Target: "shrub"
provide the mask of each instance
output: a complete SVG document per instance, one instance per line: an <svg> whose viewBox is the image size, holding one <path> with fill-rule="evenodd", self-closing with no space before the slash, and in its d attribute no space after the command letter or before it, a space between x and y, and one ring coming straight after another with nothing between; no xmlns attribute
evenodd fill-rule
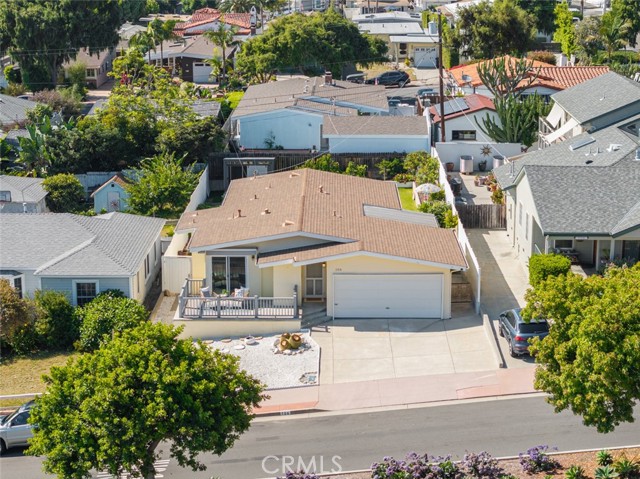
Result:
<svg viewBox="0 0 640 479"><path fill-rule="evenodd" d="M16 97L25 94L27 91L26 87L22 84L13 83L9 83L4 92L7 95Z"/></svg>
<svg viewBox="0 0 640 479"><path fill-rule="evenodd" d="M434 192L429 194L428 196L430 201L443 201L447 198L446 197L444 190L439 190L441 191Z"/></svg>
<svg viewBox="0 0 640 479"><path fill-rule="evenodd" d="M290 471L286 472L285 476L279 477L276 479L319 479L317 478L319 477L312 473L307 473L303 471L295 472Z"/></svg>
<svg viewBox="0 0 640 479"><path fill-rule="evenodd" d="M353 161L349 161L346 168L344 173L351 176L363 177L367 177L367 164L357 164Z"/></svg>
<svg viewBox="0 0 640 479"><path fill-rule="evenodd" d="M559 463L547 454L549 447L545 445L539 445L528 449L526 453L519 453L519 461L523 472L530 474L553 471L559 467Z"/></svg>
<svg viewBox="0 0 640 479"><path fill-rule="evenodd" d="M443 220L443 225L441 225L445 228L452 229L457 228L458 224L458 216L453 214L453 212L451 208L449 208L445 213Z"/></svg>
<svg viewBox="0 0 640 479"><path fill-rule="evenodd" d="M614 468L609 465L605 466L601 466L596 468L594 474L595 479L616 479L619 475Z"/></svg>
<svg viewBox="0 0 640 479"><path fill-rule="evenodd" d="M113 333L136 327L142 322L147 320L148 314L144 306L134 299L113 296L108 294L102 294L83 307L79 307L76 311L81 321L80 330L80 337L75 346L82 351L93 351L110 340Z"/></svg>
<svg viewBox="0 0 640 479"><path fill-rule="evenodd" d="M62 112L64 117L75 116L80 112L81 104L79 100L65 91L61 90L43 90L34 94L33 101L43 103L48 105L56 112Z"/></svg>
<svg viewBox="0 0 640 479"><path fill-rule="evenodd" d="M403 161L400 159L386 159L377 163L376 167L385 180L389 178L393 178L398 174L402 173L404 169Z"/></svg>
<svg viewBox="0 0 640 479"><path fill-rule="evenodd" d="M20 69L14 67L14 65L7 65L3 71L5 78L8 83L18 84L22 83L22 81Z"/></svg>
<svg viewBox="0 0 640 479"><path fill-rule="evenodd" d="M640 465L638 461L629 459L624 455L615 461L613 465L616 471L621 479L640 479Z"/></svg>
<svg viewBox="0 0 640 479"><path fill-rule="evenodd" d="M319 157L310 159L304 162L299 168L309 168L318 170L338 173L342 172L340 165L336 160L333 160L330 154L324 154Z"/></svg>
<svg viewBox="0 0 640 479"><path fill-rule="evenodd" d="M458 464L453 461L450 456L429 456L426 454L409 453L404 461L395 459L391 457L386 457L379 463L372 464L372 479L464 479L465 473Z"/></svg>
<svg viewBox="0 0 640 479"><path fill-rule="evenodd" d="M36 330L34 322L29 322L15 329L7 342L15 355L28 355L38 350L39 336Z"/></svg>
<svg viewBox="0 0 640 479"><path fill-rule="evenodd" d="M545 51L531 51L527 53L527 58L530 60L542 62L554 65L556 65L556 59L555 55L551 52Z"/></svg>
<svg viewBox="0 0 640 479"><path fill-rule="evenodd" d="M71 304L66 295L60 292L52 291L37 291L34 298L38 311L38 317L36 320L35 327L38 334L38 339L40 346L46 349L65 349L71 347L75 341L79 338L79 328L78 319Z"/></svg>
<svg viewBox="0 0 640 479"><path fill-rule="evenodd" d="M640 57L639 53L631 50L627 50L625 51L617 51L612 53L611 58L611 63L624 64L636 63L640 61ZM595 55L594 60L594 64L609 64L608 57L606 51L601 51Z"/></svg>
<svg viewBox="0 0 640 479"><path fill-rule="evenodd" d="M556 254L534 254L529 260L529 276L530 284L535 287L541 282L551 276L555 276L567 274L570 270L571 264L570 260L564 256Z"/></svg>
<svg viewBox="0 0 640 479"><path fill-rule="evenodd" d="M42 184L44 190L48 192L45 200L48 208L55 213L64 213L75 212L82 208L85 198L84 188L78 179L72 174L58 174L45 179Z"/></svg>
<svg viewBox="0 0 640 479"><path fill-rule="evenodd" d="M491 199L494 204L503 204L504 202L504 194L502 189L498 187L492 192L491 197Z"/></svg>
<svg viewBox="0 0 640 479"><path fill-rule="evenodd" d="M409 183L414 181L414 175L413 175L409 173L400 173L396 175L395 175L393 179L395 181L399 183Z"/></svg>
<svg viewBox="0 0 640 479"><path fill-rule="evenodd" d="M37 314L35 306L32 301L26 298L21 298L17 291L13 287L6 279L0 279L0 341L12 348L18 354L22 354L27 353L34 349L37 342L37 336L33 327Z"/></svg>
<svg viewBox="0 0 640 479"><path fill-rule="evenodd" d="M566 470L565 475L565 479L586 479L586 477L585 472L583 467L578 465L572 465Z"/></svg>
<svg viewBox="0 0 640 479"><path fill-rule="evenodd" d="M441 227L445 227L445 219L447 211L451 211L450 205L444 201L428 201L421 204L418 208L421 212L434 214L438 222Z"/></svg>
<svg viewBox="0 0 640 479"><path fill-rule="evenodd" d="M478 479L498 479L502 478L504 471L499 465L497 459L493 458L488 452L481 452L477 454L473 453L468 453L463 456L462 466L468 477Z"/></svg>
<svg viewBox="0 0 640 479"><path fill-rule="evenodd" d="M611 453L609 451L605 450L601 450L597 452L596 456L597 462L599 466L607 466L612 464L613 462L613 457Z"/></svg>

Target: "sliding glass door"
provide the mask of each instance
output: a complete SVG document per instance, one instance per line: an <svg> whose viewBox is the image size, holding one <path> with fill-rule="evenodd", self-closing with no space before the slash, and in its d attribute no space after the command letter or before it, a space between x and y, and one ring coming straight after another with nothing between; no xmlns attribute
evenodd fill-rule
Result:
<svg viewBox="0 0 640 479"><path fill-rule="evenodd" d="M219 294L224 290L231 293L238 288L247 287L246 278L246 257L212 257L212 281L213 291Z"/></svg>

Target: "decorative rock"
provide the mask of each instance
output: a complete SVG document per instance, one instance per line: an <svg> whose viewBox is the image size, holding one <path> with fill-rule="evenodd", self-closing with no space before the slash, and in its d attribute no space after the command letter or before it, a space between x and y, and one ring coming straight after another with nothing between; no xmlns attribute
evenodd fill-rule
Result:
<svg viewBox="0 0 640 479"><path fill-rule="evenodd" d="M239 345L235 345L234 348L236 350L241 350L245 349L245 346L242 344L237 344Z"/></svg>
<svg viewBox="0 0 640 479"><path fill-rule="evenodd" d="M287 355L292 355L293 353L293 351L288 349L282 352L282 354Z"/></svg>
<svg viewBox="0 0 640 479"><path fill-rule="evenodd" d="M230 338L224 338L226 339L222 339L221 342L226 343L228 343L232 341Z"/></svg>

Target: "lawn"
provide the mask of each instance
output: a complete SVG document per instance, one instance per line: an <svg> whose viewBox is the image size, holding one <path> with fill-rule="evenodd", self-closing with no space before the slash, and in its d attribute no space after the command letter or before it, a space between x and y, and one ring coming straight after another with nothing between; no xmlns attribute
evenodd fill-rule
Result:
<svg viewBox="0 0 640 479"><path fill-rule="evenodd" d="M412 188L398 188L398 190L403 210L415 211L419 211L413 199L413 192Z"/></svg>
<svg viewBox="0 0 640 479"><path fill-rule="evenodd" d="M68 358L81 354L77 352L41 352L28 357L14 357L2 358L0 365L0 395L7 395L29 393L43 392L45 388L41 378L42 374L48 374L52 366L62 366L66 363ZM20 398L20 399L0 401L0 406L11 406L20 405L29 399Z"/></svg>

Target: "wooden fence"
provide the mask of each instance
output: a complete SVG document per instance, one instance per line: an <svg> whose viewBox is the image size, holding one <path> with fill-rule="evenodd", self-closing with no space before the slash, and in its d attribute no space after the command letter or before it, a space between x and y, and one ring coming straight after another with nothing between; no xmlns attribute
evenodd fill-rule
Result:
<svg viewBox="0 0 640 479"><path fill-rule="evenodd" d="M470 205L456 204L456 208L460 219L466 228L506 229L506 205L487 204L479 205Z"/></svg>

